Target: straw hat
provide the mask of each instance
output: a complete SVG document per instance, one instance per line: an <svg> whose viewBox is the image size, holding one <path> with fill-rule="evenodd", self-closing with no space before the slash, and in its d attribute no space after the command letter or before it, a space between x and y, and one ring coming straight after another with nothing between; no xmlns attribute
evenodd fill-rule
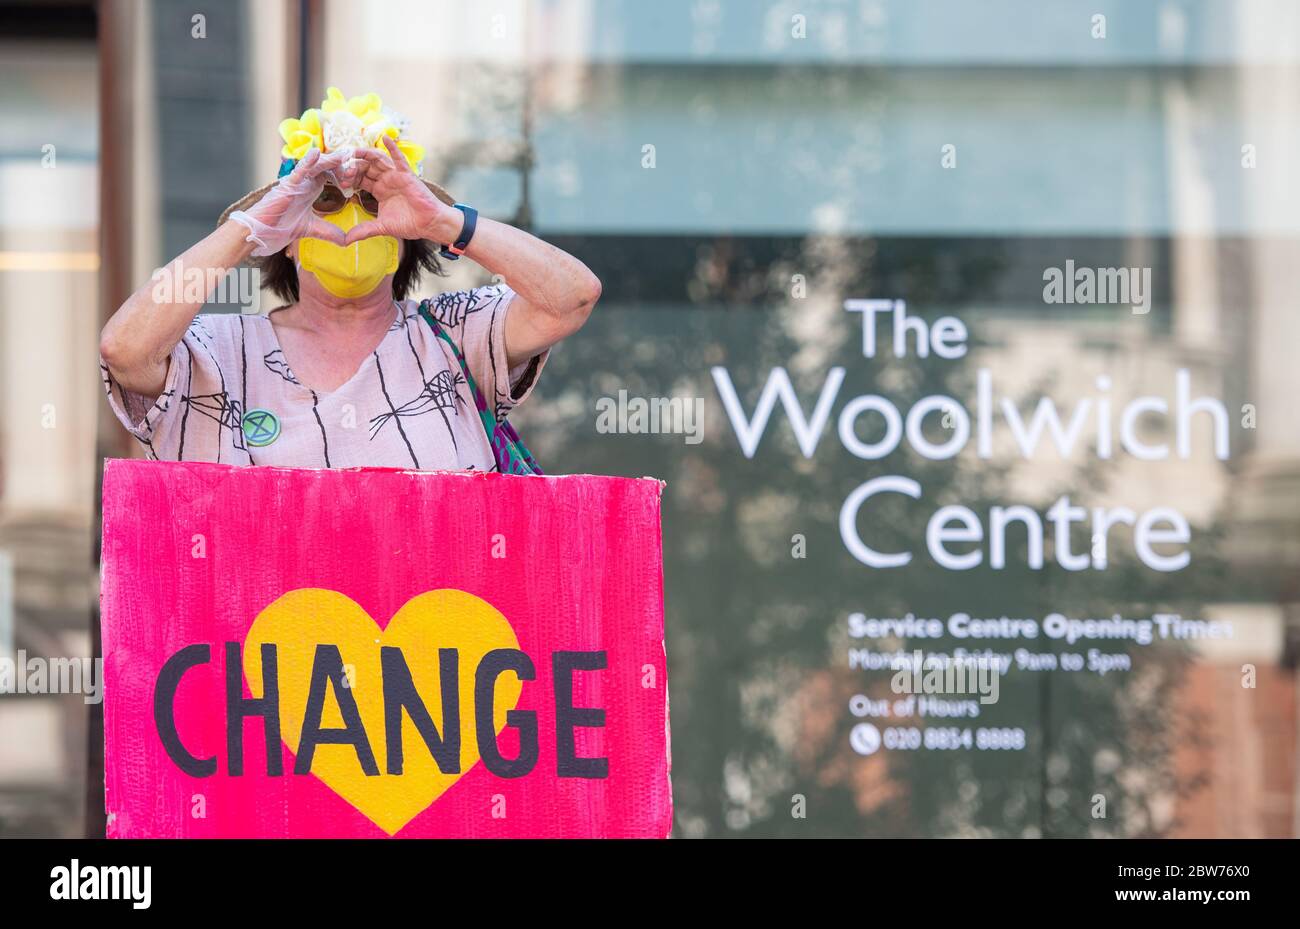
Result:
<svg viewBox="0 0 1300 929"><path fill-rule="evenodd" d="M314 147L325 153L345 147L374 147L384 150L381 135L392 136L416 173L420 174L424 149L407 138L409 120L384 106L378 95L373 93L346 99L336 87L330 87L320 107L308 109L298 118L289 118L281 122L279 129L285 144L281 152L281 166L276 180L248 192L223 210L217 224L224 224L232 212L247 209L258 201L283 177L292 171L301 157ZM426 187L440 200L451 207L456 201L444 188L434 182L420 178Z"/></svg>

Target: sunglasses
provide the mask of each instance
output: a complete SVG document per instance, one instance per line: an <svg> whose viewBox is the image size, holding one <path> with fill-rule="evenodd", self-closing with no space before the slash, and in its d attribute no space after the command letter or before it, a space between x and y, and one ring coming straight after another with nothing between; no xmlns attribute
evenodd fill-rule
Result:
<svg viewBox="0 0 1300 929"><path fill-rule="evenodd" d="M328 215L339 211L345 206L349 199L338 186L327 183L312 205L313 211L319 215ZM379 208L377 200L371 192L363 190L358 190L354 194L358 199L361 206L365 211L373 215L377 215Z"/></svg>

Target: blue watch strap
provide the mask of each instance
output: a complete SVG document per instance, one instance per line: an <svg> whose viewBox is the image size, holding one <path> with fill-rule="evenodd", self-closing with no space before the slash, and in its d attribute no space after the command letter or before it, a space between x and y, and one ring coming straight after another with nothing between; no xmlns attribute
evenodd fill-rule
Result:
<svg viewBox="0 0 1300 929"><path fill-rule="evenodd" d="M457 202L454 207L462 212L464 221L460 234L456 241L450 245L444 245L440 251L440 255L449 260L457 260L465 251L473 237L477 223L477 209Z"/></svg>

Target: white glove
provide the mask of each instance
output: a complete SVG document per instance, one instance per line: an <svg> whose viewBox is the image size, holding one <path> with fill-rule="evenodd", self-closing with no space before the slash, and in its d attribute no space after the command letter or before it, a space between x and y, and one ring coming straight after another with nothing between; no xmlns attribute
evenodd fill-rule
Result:
<svg viewBox="0 0 1300 929"><path fill-rule="evenodd" d="M349 148L322 156L320 149L312 148L303 156L290 174L282 178L246 212L241 210L232 212L228 218L250 229L246 241L256 243L252 256L268 256L280 252L293 241L305 237L312 237L344 245L344 234L339 228L317 216L311 207L327 182L335 183L344 176L343 166L353 155Z"/></svg>

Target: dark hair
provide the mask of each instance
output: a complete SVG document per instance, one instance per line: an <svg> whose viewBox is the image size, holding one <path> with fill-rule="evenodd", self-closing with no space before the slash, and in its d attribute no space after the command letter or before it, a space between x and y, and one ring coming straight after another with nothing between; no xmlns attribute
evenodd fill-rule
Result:
<svg viewBox="0 0 1300 929"><path fill-rule="evenodd" d="M402 240L404 246L399 264L393 278L393 291L395 299L402 300L417 286L423 273L427 271L439 276L446 276L433 245L428 240L418 239L414 240ZM283 250L273 255L251 259L261 273L263 287L270 289L279 299L295 304L299 298L299 286L297 270L294 262Z"/></svg>

